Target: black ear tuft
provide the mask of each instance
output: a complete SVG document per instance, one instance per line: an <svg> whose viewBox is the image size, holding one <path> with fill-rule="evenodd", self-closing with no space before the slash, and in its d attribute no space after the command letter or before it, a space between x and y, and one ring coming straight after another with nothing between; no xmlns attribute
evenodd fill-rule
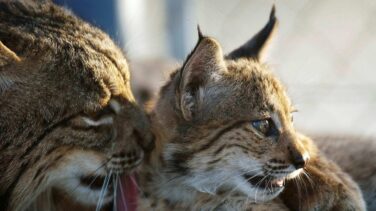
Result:
<svg viewBox="0 0 376 211"><path fill-rule="evenodd" d="M272 10L271 10L269 18L270 20L273 19L275 20L276 19L275 12L276 8L275 10L275 4L272 5Z"/></svg>
<svg viewBox="0 0 376 211"><path fill-rule="evenodd" d="M203 39L205 36L203 35L199 25L197 25L198 35L199 41Z"/></svg>
<svg viewBox="0 0 376 211"><path fill-rule="evenodd" d="M275 15L275 5L273 5L270 14L268 23L254 36L248 41L243 45L233 51L226 56L226 59L232 59L234 60L240 58L250 58L258 60L262 60L263 56L264 55L269 43L272 38L274 33L276 30L278 25L278 21Z"/></svg>

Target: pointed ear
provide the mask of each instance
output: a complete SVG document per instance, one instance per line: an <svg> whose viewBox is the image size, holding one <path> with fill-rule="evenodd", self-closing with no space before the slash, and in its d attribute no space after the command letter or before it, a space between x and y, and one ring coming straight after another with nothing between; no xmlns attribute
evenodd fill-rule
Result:
<svg viewBox="0 0 376 211"><path fill-rule="evenodd" d="M21 60L13 51L8 48L0 41L0 93L1 93L10 87L14 82L14 77L10 76L7 72L5 72L4 68L6 65L18 62L22 61Z"/></svg>
<svg viewBox="0 0 376 211"><path fill-rule="evenodd" d="M199 40L193 51L187 59L180 72L180 79L177 93L179 106L184 118L187 120L191 120L199 109L204 97L203 89L209 81L218 78L220 72L226 71L226 67L224 62L222 50L218 42L212 38L206 37L199 31Z"/></svg>
<svg viewBox="0 0 376 211"><path fill-rule="evenodd" d="M8 64L15 62L19 62L20 60L20 59L15 52L14 52L8 48L0 41L0 67L2 67Z"/></svg>
<svg viewBox="0 0 376 211"><path fill-rule="evenodd" d="M276 17L275 16L275 5L273 5L270 15L268 23L253 37L243 45L233 51L226 56L226 59L230 59L235 60L239 58L250 58L255 59L259 61L263 61L267 47L268 47L273 36L277 30L278 25L278 21Z"/></svg>

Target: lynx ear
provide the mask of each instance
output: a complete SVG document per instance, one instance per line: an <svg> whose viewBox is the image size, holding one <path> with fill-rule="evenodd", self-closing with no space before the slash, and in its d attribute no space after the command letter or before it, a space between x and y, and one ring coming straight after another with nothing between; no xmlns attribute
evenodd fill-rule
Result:
<svg viewBox="0 0 376 211"><path fill-rule="evenodd" d="M15 52L14 52L8 48L0 41L0 67L2 67L8 64L15 62L19 62L20 60L20 59Z"/></svg>
<svg viewBox="0 0 376 211"><path fill-rule="evenodd" d="M13 77L9 76L4 70L4 67L9 64L15 63L21 61L19 57L13 51L8 48L0 41L0 93L1 93L8 88L14 83Z"/></svg>
<svg viewBox="0 0 376 211"><path fill-rule="evenodd" d="M178 102L184 118L187 120L191 120L194 116L195 112L199 109L204 97L203 89L211 79L217 78L220 72L226 71L226 67L224 62L222 50L218 42L212 38L203 36L199 29L199 40L193 51L187 59L180 72L180 80L178 90Z"/></svg>
<svg viewBox="0 0 376 211"><path fill-rule="evenodd" d="M278 25L278 21L276 17L275 16L275 5L273 5L270 15L268 23L253 37L243 45L233 51L226 56L226 59L231 59L235 60L239 58L252 58L257 60L262 61L268 46L269 46L271 40L273 36L277 30Z"/></svg>

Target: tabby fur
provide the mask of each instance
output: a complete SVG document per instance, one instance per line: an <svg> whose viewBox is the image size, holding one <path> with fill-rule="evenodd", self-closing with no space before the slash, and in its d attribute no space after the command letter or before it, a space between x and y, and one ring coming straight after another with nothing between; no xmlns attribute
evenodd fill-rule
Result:
<svg viewBox="0 0 376 211"><path fill-rule="evenodd" d="M171 78L161 90L160 95L152 112L152 128L156 135L156 148L145 160L139 177L142 193L139 202L140 210L316 210L365 210L364 201L357 185L339 168L320 154L311 140L297 132L293 125L291 116L294 109L282 85L270 71L268 66L263 63L264 52L278 24L273 6L269 21L264 28L243 46L224 56L220 44L213 38L205 36L199 31L199 41L181 68L171 74ZM259 127L260 122L268 122L268 126Z"/></svg>
<svg viewBox="0 0 376 211"><path fill-rule="evenodd" d="M53 201L50 193L56 190L84 205L95 205L99 202L101 188L93 187L94 178L102 180L106 177L111 180L124 172L131 172L141 161L145 150L152 146L152 136L149 129L149 121L144 112L138 107L130 90L128 65L122 53L105 33L81 20L66 10L48 1L12 1L0 0L0 185L0 210L22 210L34 208L38 210L53 210ZM112 197L112 191L104 191L103 203L109 202ZM51 204L37 207L38 197L48 195L42 202Z"/></svg>

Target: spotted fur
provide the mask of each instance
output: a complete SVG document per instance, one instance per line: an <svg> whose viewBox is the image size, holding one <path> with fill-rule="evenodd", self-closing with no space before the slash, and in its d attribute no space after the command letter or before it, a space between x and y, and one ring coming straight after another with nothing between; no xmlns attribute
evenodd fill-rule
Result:
<svg viewBox="0 0 376 211"><path fill-rule="evenodd" d="M84 205L97 205L101 191L89 183L97 178L114 175L133 170L142 160L144 150L152 143L147 118L138 107L130 90L128 65L122 53L114 44L107 35L98 29L82 21L69 12L47 1L13 1L1 0L0 5L0 168L0 210L23 210L33 207L37 210L52 210L52 207L35 207L36 200L54 204L48 197L41 201L38 198L56 190ZM111 199L112 192L104 191L104 204Z"/></svg>
<svg viewBox="0 0 376 211"><path fill-rule="evenodd" d="M140 177L140 184L143 191L139 205L141 210L294 210L364 210L364 203L357 185L333 163L320 155L311 140L299 134L293 126L291 113L295 110L282 85L263 62L263 53L278 23L272 9L268 24L247 43L226 56L223 55L220 44L213 38L202 35L200 31L198 43L181 68L172 74L170 79L161 90L159 98L152 112L153 131L157 134L156 148L144 164ZM265 133L257 127L257 122L266 120L270 123ZM307 186L304 194L294 195L303 188L303 183ZM283 197L278 198L283 191Z"/></svg>

